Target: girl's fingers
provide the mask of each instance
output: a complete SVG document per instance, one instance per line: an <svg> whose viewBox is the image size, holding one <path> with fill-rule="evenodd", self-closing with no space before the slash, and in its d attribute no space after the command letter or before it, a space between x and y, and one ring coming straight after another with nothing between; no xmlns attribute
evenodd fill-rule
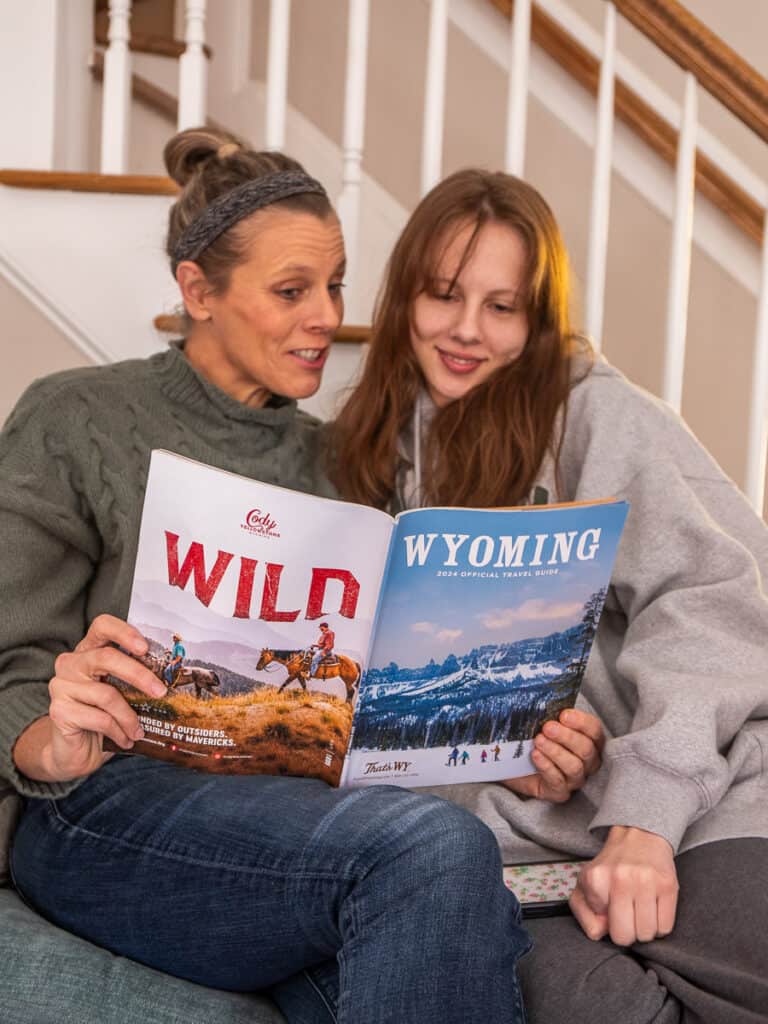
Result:
<svg viewBox="0 0 768 1024"><path fill-rule="evenodd" d="M661 886L658 896L657 915L658 924L656 933L661 936L669 935L672 931L675 923L679 889L676 878L667 885Z"/></svg>
<svg viewBox="0 0 768 1024"><path fill-rule="evenodd" d="M555 763L540 750L535 748L531 754L531 758L545 787L543 792L547 799L558 801L568 799L571 794L572 788L568 780Z"/></svg>
<svg viewBox="0 0 768 1024"><path fill-rule="evenodd" d="M549 739L543 734L539 734L534 741L534 750L542 754L559 769L567 783L571 788L583 785L586 775L584 762L581 758L559 743Z"/></svg>
<svg viewBox="0 0 768 1024"><path fill-rule="evenodd" d="M602 723L595 715L571 707L562 712L559 717L560 724L574 731L584 734L597 748L600 753L605 745L606 738Z"/></svg>
<svg viewBox="0 0 768 1024"><path fill-rule="evenodd" d="M608 932L608 922L607 915L595 912L588 904L583 892L577 884L569 899L569 905L571 910L587 937L595 941L602 939Z"/></svg>

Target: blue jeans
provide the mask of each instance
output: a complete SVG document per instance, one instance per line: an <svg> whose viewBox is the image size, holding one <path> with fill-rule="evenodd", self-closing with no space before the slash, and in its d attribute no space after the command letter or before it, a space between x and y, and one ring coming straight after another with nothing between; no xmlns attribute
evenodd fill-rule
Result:
<svg viewBox="0 0 768 1024"><path fill-rule="evenodd" d="M315 675L319 667L321 661L324 657L329 656L333 652L328 652L324 649L317 649L313 654L311 662L310 673L313 677Z"/></svg>
<svg viewBox="0 0 768 1024"><path fill-rule="evenodd" d="M515 964L531 943L521 926L518 902L502 883L500 856L493 835L475 816L443 800L388 786L337 791L316 780L260 776L214 776L144 758L117 756L63 800L28 802L12 850L13 875L23 896L53 922L114 952L193 982L234 991L269 990L291 1024L443 1024L447 1022L515 1024L525 1021Z"/></svg>

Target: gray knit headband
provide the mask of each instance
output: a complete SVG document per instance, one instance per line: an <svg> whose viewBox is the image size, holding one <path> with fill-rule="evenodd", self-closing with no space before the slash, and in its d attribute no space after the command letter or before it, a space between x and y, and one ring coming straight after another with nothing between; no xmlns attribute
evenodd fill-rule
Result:
<svg viewBox="0 0 768 1024"><path fill-rule="evenodd" d="M301 194L315 194L327 197L326 191L320 183L305 173L297 171L286 171L268 175L248 181L213 200L183 231L172 252L172 269L174 274L179 263L186 260L195 260L223 233L242 219L259 209L289 197Z"/></svg>

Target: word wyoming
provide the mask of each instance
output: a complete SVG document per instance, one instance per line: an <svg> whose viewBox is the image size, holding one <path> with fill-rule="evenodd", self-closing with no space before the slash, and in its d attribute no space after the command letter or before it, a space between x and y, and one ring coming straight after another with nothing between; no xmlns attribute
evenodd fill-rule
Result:
<svg viewBox="0 0 768 1024"><path fill-rule="evenodd" d="M445 555L442 565L449 567L455 567L465 563L477 569L491 565L496 568L566 564L574 557L580 561L594 560L599 549L601 528L591 528L581 531L496 536L480 535L471 539L469 534L430 533L405 536L406 558L408 567L425 565L434 543L438 541L436 553Z"/></svg>

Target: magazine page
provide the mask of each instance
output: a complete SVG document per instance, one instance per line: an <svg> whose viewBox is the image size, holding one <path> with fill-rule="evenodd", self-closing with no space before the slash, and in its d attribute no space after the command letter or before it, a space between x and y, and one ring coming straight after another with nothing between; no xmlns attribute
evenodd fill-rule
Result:
<svg viewBox="0 0 768 1024"><path fill-rule="evenodd" d="M218 470L167 452L154 451L151 460L128 620L150 641L147 665L170 686L165 698L151 699L128 688L146 734L133 750L209 771L314 776L337 785L343 763L364 656L367 651L393 520L380 511L294 492Z"/></svg>
<svg viewBox="0 0 768 1024"><path fill-rule="evenodd" d="M363 675L344 783L355 786L383 783L419 786L513 778L535 771L530 759L532 740L544 722L574 704L603 605L627 507L622 501L586 505L540 506L514 510L421 509L398 516L368 667Z"/></svg>

